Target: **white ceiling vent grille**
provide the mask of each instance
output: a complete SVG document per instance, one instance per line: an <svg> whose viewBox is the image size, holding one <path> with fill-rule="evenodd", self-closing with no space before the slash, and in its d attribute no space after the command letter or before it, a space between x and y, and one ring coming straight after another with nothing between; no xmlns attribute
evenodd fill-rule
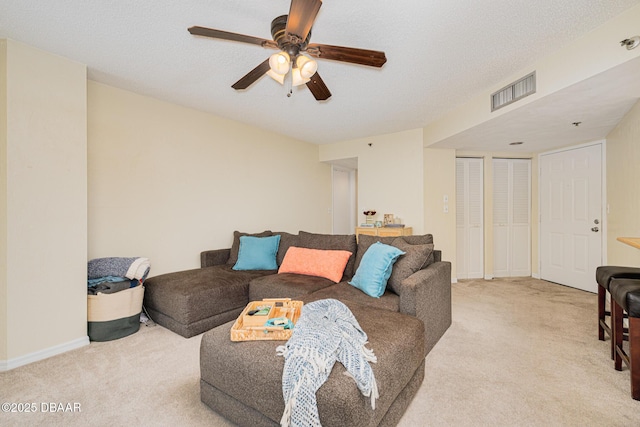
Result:
<svg viewBox="0 0 640 427"><path fill-rule="evenodd" d="M491 95L491 111L494 111L521 99L536 92L536 74L535 71L496 92Z"/></svg>

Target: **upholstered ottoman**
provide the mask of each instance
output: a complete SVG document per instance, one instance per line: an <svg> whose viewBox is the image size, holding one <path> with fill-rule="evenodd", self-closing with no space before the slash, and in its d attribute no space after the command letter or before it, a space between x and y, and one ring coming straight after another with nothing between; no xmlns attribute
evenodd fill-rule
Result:
<svg viewBox="0 0 640 427"><path fill-rule="evenodd" d="M346 369L337 361L328 379L317 392L318 410L323 427L338 426L391 426L396 425L419 388L424 378L424 366L425 352L423 322L414 317L391 311L345 302L369 337L368 348L372 349L377 357L377 363L371 364L378 385L379 395L375 411L371 406L371 399L362 395L351 377L344 375ZM200 357L201 377L201 400L212 409L240 426L278 426L284 410L282 391L282 373L285 359L276 354L276 348L285 341L264 341L230 342L230 331L233 321L205 333L202 337Z"/></svg>

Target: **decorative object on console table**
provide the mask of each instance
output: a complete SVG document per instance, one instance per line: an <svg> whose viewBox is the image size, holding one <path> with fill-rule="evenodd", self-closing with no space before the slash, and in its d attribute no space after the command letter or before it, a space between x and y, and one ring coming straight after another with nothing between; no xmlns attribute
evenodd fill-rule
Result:
<svg viewBox="0 0 640 427"><path fill-rule="evenodd" d="M413 234L412 227L407 227L403 226L399 227L394 227L389 226L385 227L356 227L356 237L360 234L375 236L386 237L391 237L408 236Z"/></svg>
<svg viewBox="0 0 640 427"><path fill-rule="evenodd" d="M384 214L384 226L395 223L394 222L394 215L392 214Z"/></svg>
<svg viewBox="0 0 640 427"><path fill-rule="evenodd" d="M374 216L375 216L377 212L374 210L367 210L362 213L365 215L367 224L374 224Z"/></svg>

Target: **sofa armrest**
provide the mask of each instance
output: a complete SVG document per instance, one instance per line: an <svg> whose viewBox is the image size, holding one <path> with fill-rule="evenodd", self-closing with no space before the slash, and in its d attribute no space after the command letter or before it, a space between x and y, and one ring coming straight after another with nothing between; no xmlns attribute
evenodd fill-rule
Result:
<svg viewBox="0 0 640 427"><path fill-rule="evenodd" d="M425 326L425 345L427 355L452 323L451 278L451 263L445 261L435 262L411 275L401 283L400 295L400 312L414 316L423 321Z"/></svg>
<svg viewBox="0 0 640 427"><path fill-rule="evenodd" d="M211 250L201 252L200 256L201 260L201 267L203 268L212 266L217 265L222 265L226 264L230 256L230 248L225 249L221 249Z"/></svg>

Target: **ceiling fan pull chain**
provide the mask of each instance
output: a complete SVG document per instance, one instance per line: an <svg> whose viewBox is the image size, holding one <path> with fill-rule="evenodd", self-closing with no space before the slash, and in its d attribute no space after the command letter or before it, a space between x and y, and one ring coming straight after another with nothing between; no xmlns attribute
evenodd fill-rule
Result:
<svg viewBox="0 0 640 427"><path fill-rule="evenodd" d="M292 63L290 63L289 67L289 71L285 77L286 77L286 81L287 97L291 97L293 93L292 89L293 85L292 80L293 82L292 73Z"/></svg>

